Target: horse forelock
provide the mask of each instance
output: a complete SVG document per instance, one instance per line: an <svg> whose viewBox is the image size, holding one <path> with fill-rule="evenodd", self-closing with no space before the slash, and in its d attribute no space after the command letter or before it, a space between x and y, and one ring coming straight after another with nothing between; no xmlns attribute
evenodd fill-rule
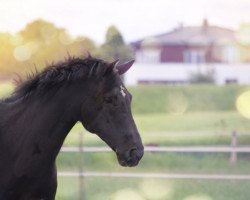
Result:
<svg viewBox="0 0 250 200"><path fill-rule="evenodd" d="M77 80L90 78L90 72L92 75L94 68L100 67L105 67L105 62L99 59L89 57L84 59L78 58L70 58L64 62L60 62L56 64L52 64L46 67L43 71L39 72L32 73L27 76L25 80L18 80L17 84L18 84L16 89L13 94L8 98L4 101L10 101L28 97L29 96L34 93L43 93L49 91L47 90L56 86L61 87L65 84L70 83ZM94 76L98 78L98 73Z"/></svg>

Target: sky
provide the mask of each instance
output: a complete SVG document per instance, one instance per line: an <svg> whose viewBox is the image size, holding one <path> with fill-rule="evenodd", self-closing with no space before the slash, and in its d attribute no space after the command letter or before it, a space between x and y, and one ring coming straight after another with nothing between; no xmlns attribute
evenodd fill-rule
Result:
<svg viewBox="0 0 250 200"><path fill-rule="evenodd" d="M0 0L0 32L6 32L15 33L23 29L27 23L39 18L50 21L59 27L66 28L71 35L76 36L80 35L89 37L99 43L103 43L105 36L105 32L110 25L115 25L120 31L127 42L135 41L144 37L163 33L171 30L181 24L186 26L201 25L204 18L207 18L210 24L236 29L244 22L250 22L250 0Z"/></svg>

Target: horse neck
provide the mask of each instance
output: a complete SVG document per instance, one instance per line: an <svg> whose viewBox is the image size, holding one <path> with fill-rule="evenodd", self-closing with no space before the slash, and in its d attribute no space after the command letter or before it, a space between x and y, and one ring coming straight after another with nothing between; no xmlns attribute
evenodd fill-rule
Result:
<svg viewBox="0 0 250 200"><path fill-rule="evenodd" d="M47 94L43 97L37 98L36 96L32 97L25 102L12 105L12 109L16 111L12 112L13 115L9 119L10 121L14 121L11 126L7 132L12 134L12 142L16 143L17 149L17 153L20 149L25 150L25 154L31 154L32 151L36 151L37 148L39 152L42 152L52 159L56 157L62 145L65 138L78 119L77 113L75 113L77 109L80 105L76 105L75 102L71 102L72 100L72 96L65 92L61 91L54 95L50 95L51 99Z"/></svg>

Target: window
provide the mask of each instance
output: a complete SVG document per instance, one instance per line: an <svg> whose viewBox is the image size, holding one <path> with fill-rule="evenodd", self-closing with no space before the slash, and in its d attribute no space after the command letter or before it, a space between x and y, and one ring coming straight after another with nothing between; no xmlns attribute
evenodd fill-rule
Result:
<svg viewBox="0 0 250 200"><path fill-rule="evenodd" d="M239 61L239 53L237 49L238 48L236 48L233 46L227 45L229 46L225 46L223 50L223 61L227 63L234 63L238 61Z"/></svg>
<svg viewBox="0 0 250 200"><path fill-rule="evenodd" d="M205 61L205 55L204 51L198 50L188 50L190 51L185 51L183 54L183 58L185 59L183 59L185 63L204 63Z"/></svg>
<svg viewBox="0 0 250 200"><path fill-rule="evenodd" d="M136 53L136 58L137 62L150 63L159 63L160 61L160 50L156 49L143 49L141 50Z"/></svg>

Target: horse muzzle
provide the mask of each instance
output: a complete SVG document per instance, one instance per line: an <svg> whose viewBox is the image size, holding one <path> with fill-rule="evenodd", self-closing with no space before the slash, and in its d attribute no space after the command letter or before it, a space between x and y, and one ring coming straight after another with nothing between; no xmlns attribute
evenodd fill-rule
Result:
<svg viewBox="0 0 250 200"><path fill-rule="evenodd" d="M130 167L137 166L139 162L143 156L144 152L144 150L143 148L139 149L137 148L133 148L129 150L122 153L118 153L117 151L117 156L119 164L122 166L126 167Z"/></svg>

